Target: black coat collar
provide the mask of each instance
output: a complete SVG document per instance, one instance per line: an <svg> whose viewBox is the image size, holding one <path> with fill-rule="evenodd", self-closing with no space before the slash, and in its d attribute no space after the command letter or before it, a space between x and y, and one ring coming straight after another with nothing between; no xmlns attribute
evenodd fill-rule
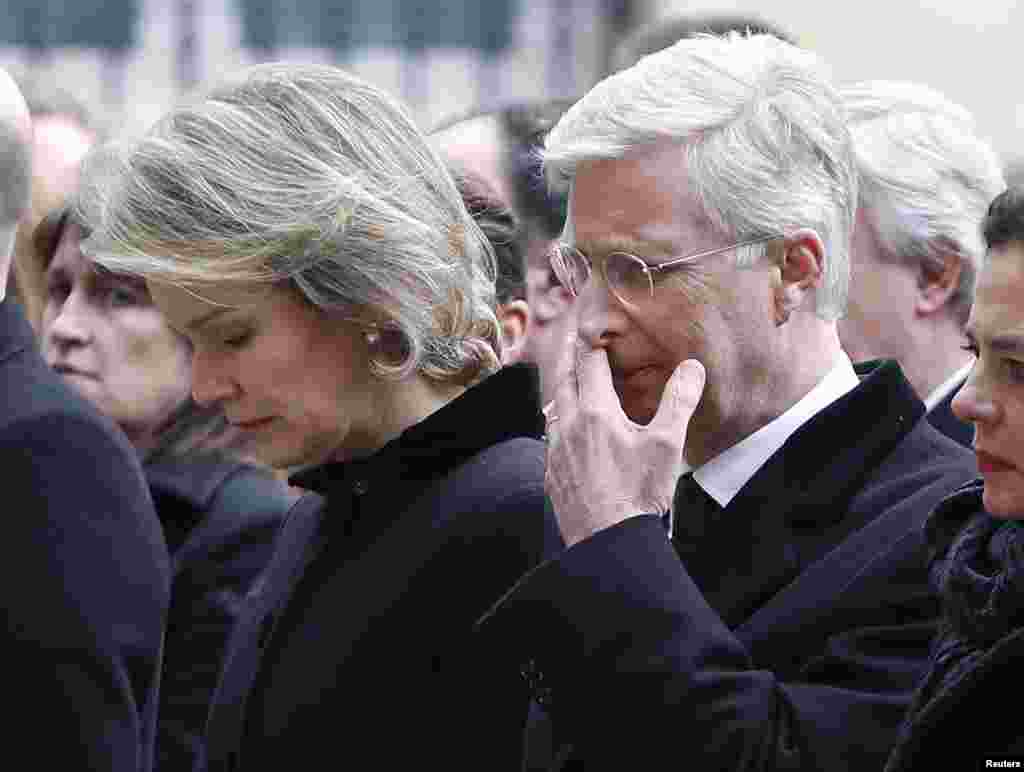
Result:
<svg viewBox="0 0 1024 772"><path fill-rule="evenodd" d="M844 514L850 501L863 484L865 479L902 440L924 413L924 406L896 362L876 360L857 364L855 368L861 384L822 410L799 428L739 492L728 509L729 515L762 509L766 500L782 491L786 492L785 519L793 526L815 528L832 524Z"/></svg>
<svg viewBox="0 0 1024 772"><path fill-rule="evenodd" d="M17 301L8 298L0 302L0 362L34 345L35 339L34 332Z"/></svg>
<svg viewBox="0 0 1024 772"><path fill-rule="evenodd" d="M515 437L541 437L544 431L544 418L540 411L536 369L527 365L513 365L495 373L419 423L409 428L370 457L346 462L327 463L292 475L289 481L295 486L315 491L327 497L329 508L335 511L342 502L356 499L373 503L374 517L380 528L385 525L387 510L399 515L403 503L430 483L487 447ZM352 515L358 514L359 507L352 507Z"/></svg>
<svg viewBox="0 0 1024 772"><path fill-rule="evenodd" d="M849 515L851 502L864 483L921 418L925 408L895 362L869 362L856 366L862 383L804 423L748 481L701 540L691 543L674 539L676 550L707 600L730 627L736 627L814 561L865 522Z"/></svg>
<svg viewBox="0 0 1024 772"><path fill-rule="evenodd" d="M198 512L205 512L211 505L213 499L223 482L243 465L239 462L214 454L191 454L186 457L169 458L145 464L144 469L147 481L154 496L169 497Z"/></svg>

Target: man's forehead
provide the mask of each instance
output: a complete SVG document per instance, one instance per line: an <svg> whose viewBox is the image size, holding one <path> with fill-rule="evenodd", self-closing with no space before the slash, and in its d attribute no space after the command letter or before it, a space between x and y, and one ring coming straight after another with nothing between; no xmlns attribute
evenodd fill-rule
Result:
<svg viewBox="0 0 1024 772"><path fill-rule="evenodd" d="M584 251L673 251L681 246L681 241L689 245L701 243L712 238L715 230L701 207L698 198L691 193L685 181L663 169L654 168L648 161L628 158L596 162L578 172L571 192L566 234L577 247Z"/></svg>

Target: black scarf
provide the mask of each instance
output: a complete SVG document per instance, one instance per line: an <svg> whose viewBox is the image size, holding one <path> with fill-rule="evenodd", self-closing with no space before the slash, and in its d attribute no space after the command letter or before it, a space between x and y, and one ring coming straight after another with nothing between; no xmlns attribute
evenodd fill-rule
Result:
<svg viewBox="0 0 1024 772"><path fill-rule="evenodd" d="M994 518L985 511L982 502L983 486L979 479L963 486L938 506L926 525L926 535L931 553L929 575L943 602L944 616L933 646L930 671L915 695L900 731L900 741L895 755L931 705L952 691L975 667L993 645L1024 624L1024 524Z"/></svg>

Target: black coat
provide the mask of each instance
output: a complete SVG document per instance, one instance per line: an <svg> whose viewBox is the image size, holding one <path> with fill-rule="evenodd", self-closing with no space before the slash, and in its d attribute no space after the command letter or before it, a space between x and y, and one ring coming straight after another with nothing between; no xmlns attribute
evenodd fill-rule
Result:
<svg viewBox="0 0 1024 772"><path fill-rule="evenodd" d="M960 421L952 412L951 403L967 378L946 395L927 415L928 421L941 432L965 447L969 448L973 447L974 429L973 424Z"/></svg>
<svg viewBox="0 0 1024 772"><path fill-rule="evenodd" d="M256 599L236 633L222 684L216 696L209 730L210 770L265 768L356 763L374 769L518 770L528 695L516 675L492 668L489 655L474 645L471 624L526 570L563 546L544 495L543 421L537 407L533 373L515 366L495 374L404 433L367 460L324 466L297 476L293 482L324 494L327 504L321 521L306 538L286 542L292 565L304 570L282 614L273 615L273 604ZM260 594L269 598L288 577L289 568L278 570L276 553ZM248 692L246 662L256 660L263 647L252 691ZM244 736L239 750L232 735L244 703Z"/></svg>
<svg viewBox="0 0 1024 772"><path fill-rule="evenodd" d="M698 548L681 561L658 516L639 515L594 535L527 575L481 624L481 635L504 647L553 716L557 734L576 744L575 764L589 769L640 769L655 759L673 759L680 767L707 770L880 770L914 687L924 671L939 605L927 582L920 525L939 499L975 473L973 456L922 421L923 406L894 363L876 368L858 387L802 425L738 493Z"/></svg>
<svg viewBox="0 0 1024 772"><path fill-rule="evenodd" d="M3 482L4 535L0 542L0 648L0 682L9 707L4 712L5 766L134 772L151 769L157 704L162 633L169 595L170 567L163 537L134 448L117 428L72 391L46 365L36 350L33 332L15 303L0 301L0 478Z"/></svg>
<svg viewBox="0 0 1024 772"><path fill-rule="evenodd" d="M985 760L1024 759L1024 729L1016 703L1024 678L1024 587L1024 531L1009 536L1017 541L1016 549L1006 549L1003 555L1015 558L1015 568L1009 571L1005 561L992 561L990 539L999 539L998 528L1022 528L997 522L986 513L982 504L983 486L980 479L962 487L935 510L926 530L933 551L932 580L945 599L944 609L947 621L956 613L953 609L966 601L975 611L986 608L984 627L991 628L983 641L960 635L955 625L945 624L933 647L931 668L912 704L899 740L886 767L886 772L917 772L940 769L986 769ZM958 581L948 584L949 565L956 560L969 567L971 578L978 582L970 592ZM978 555L969 550L950 551L950 542L962 542L969 524L974 534L986 533L978 542ZM1009 597L1000 601L983 591L991 587ZM951 603L950 594L958 595Z"/></svg>
<svg viewBox="0 0 1024 772"><path fill-rule="evenodd" d="M276 533L287 510L297 498L283 481L258 468L216 456L193 454L146 464L144 470L170 552L172 564L172 589L165 641L157 731L155 769L175 772L192 769L203 756L202 739L212 694L220 674L224 649L242 599L269 561Z"/></svg>

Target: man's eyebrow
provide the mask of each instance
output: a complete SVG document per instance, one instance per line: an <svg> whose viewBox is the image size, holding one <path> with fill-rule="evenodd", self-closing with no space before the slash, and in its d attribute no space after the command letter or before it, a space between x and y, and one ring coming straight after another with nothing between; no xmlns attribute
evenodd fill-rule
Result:
<svg viewBox="0 0 1024 772"><path fill-rule="evenodd" d="M672 245L669 241L642 241L626 237L613 237L596 242L585 240L577 241L571 245L587 255L600 254L605 255L615 252L624 252L637 255L642 252L651 250L652 247L658 250L664 251L666 255L671 253Z"/></svg>

